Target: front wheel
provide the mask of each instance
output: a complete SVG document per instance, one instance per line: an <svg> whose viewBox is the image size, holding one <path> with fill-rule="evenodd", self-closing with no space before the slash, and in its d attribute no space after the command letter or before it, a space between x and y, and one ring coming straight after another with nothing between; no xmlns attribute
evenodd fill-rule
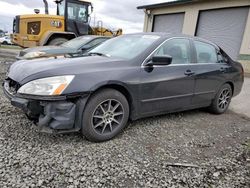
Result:
<svg viewBox="0 0 250 188"><path fill-rule="evenodd" d="M230 85L228 84L224 84L216 95L210 107L210 111L213 113L217 114L221 114L225 112L228 108L230 104L232 97L232 89Z"/></svg>
<svg viewBox="0 0 250 188"><path fill-rule="evenodd" d="M129 114L129 106L128 102L126 98L123 94L116 90L112 89L105 89L101 90L92 96L87 104L83 113L83 118L82 133L88 140L96 142L100 142L109 140L119 134L126 125L128 120Z"/></svg>

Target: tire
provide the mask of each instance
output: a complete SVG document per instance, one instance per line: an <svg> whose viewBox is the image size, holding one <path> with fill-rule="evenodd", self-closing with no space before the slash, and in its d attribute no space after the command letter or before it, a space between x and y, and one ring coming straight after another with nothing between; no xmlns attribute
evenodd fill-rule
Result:
<svg viewBox="0 0 250 188"><path fill-rule="evenodd" d="M128 121L129 115L129 105L127 100L125 96L118 91L113 89L103 89L93 95L89 100L87 104L83 113L82 129L82 133L89 141L98 142L108 141L118 135L123 129L126 125Z"/></svg>
<svg viewBox="0 0 250 188"><path fill-rule="evenodd" d="M8 45L8 42L7 41L3 41L2 44L4 45Z"/></svg>
<svg viewBox="0 0 250 188"><path fill-rule="evenodd" d="M58 46L68 41L68 39L64 38L56 38L52 40L47 44L50 45Z"/></svg>
<svg viewBox="0 0 250 188"><path fill-rule="evenodd" d="M222 114L226 112L230 104L232 97L232 89L230 85L228 84L224 84L220 89L216 95L210 107L209 108L210 112L214 113L215 114Z"/></svg>

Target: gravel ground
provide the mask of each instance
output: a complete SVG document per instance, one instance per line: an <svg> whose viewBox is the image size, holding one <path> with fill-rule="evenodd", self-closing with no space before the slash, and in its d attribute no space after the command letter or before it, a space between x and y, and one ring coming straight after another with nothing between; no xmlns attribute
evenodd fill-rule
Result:
<svg viewBox="0 0 250 188"><path fill-rule="evenodd" d="M241 116L229 111L225 115L216 116L201 110L192 111L161 116L140 120L130 123L123 133L113 140L103 143L93 143L89 142L79 134L51 135L39 133L37 127L27 120L21 111L11 106L0 89L0 182L1 188L10 187L70 187L177 187L250 187L250 171L249 156L250 142L250 119ZM8 65L0 62L0 81L2 82Z"/></svg>

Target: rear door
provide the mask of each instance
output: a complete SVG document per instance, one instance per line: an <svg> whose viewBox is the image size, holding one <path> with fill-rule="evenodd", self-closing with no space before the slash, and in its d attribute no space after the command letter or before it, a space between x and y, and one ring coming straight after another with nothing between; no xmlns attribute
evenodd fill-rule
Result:
<svg viewBox="0 0 250 188"><path fill-rule="evenodd" d="M152 56L157 55L167 55L172 56L173 60L171 65L165 66L155 66L150 68L142 66L140 101L140 108L142 116L148 115L161 112L176 111L181 110L191 105L191 100L193 95L194 89L194 77L192 73L192 55L190 43L190 39L180 38L174 38L176 39L171 39L165 42Z"/></svg>
<svg viewBox="0 0 250 188"><path fill-rule="evenodd" d="M216 93L221 86L225 81L230 68L230 67L224 60L218 49L214 45L202 41L194 40L193 45L194 43L194 49L196 56L197 63L193 68L194 73L195 71L195 87L194 96L192 100L192 105L202 105L200 106L208 105L210 104Z"/></svg>

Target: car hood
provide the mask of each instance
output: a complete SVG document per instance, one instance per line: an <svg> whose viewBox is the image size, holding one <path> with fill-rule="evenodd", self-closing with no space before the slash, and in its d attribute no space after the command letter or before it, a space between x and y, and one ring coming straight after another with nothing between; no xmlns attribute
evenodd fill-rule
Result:
<svg viewBox="0 0 250 188"><path fill-rule="evenodd" d="M82 74L86 72L91 72L110 69L118 66L114 66L114 63L122 63L124 66L123 60L116 58L105 57L99 56L86 56L88 57L72 58L53 59L47 60L24 60L18 61L11 66L8 73L8 77L16 81L22 85L23 84L36 79L55 76L66 75L75 75Z"/></svg>
<svg viewBox="0 0 250 188"><path fill-rule="evenodd" d="M74 48L70 48L61 46L41 46L43 47L38 47L28 48L24 50L22 50L22 52L20 54L21 57L30 52L45 52L47 54L59 54L72 53L76 53L78 50Z"/></svg>

